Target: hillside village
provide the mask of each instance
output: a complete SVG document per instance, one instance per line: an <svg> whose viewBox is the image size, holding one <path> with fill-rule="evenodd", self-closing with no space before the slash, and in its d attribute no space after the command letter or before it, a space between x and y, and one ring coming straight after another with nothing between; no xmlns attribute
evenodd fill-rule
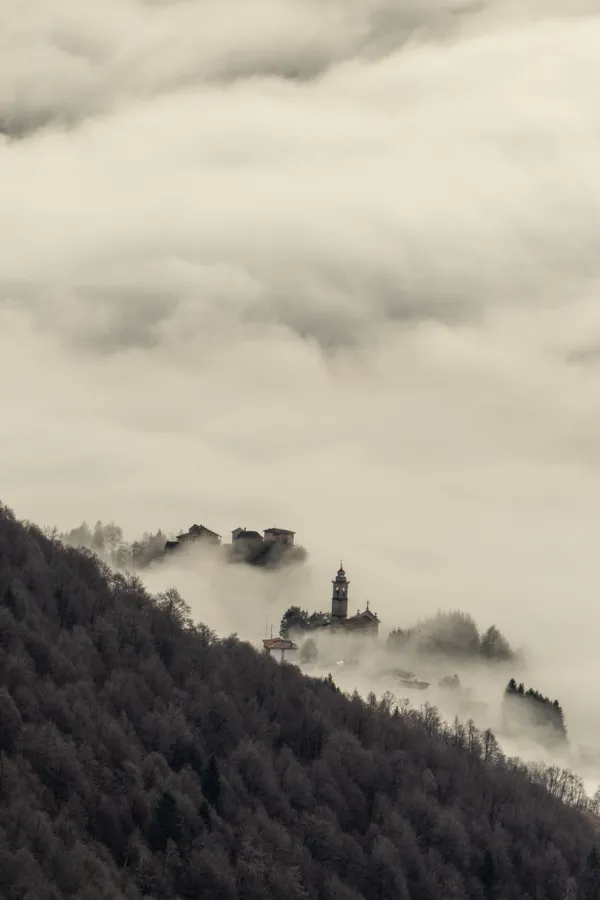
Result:
<svg viewBox="0 0 600 900"><path fill-rule="evenodd" d="M341 562L331 582L330 604L327 611L311 612L295 607L288 608L282 617L280 633L263 640L264 652L280 662L300 663L304 667L334 666L349 669L358 665L367 643L376 642L378 659L381 663L379 675L390 680L398 689L414 692L430 692L437 685L454 698L460 715L484 714L486 706L473 697L471 689L462 686L457 675L435 675L436 664L465 661L496 665L507 664L518 669L522 661L494 625L480 634L472 617L457 610L441 611L409 628L392 628L384 642L378 643L380 620L368 602L349 616L350 581ZM97 522L93 530L85 524L60 537L72 546L86 546L108 558L117 568L139 570L193 547L215 547L229 563L242 563L274 570L284 565L304 562L308 553L296 544L296 532L273 526L260 532L239 526L231 530L231 542L224 543L220 534L204 525L195 524L171 541L161 533L148 534L130 546L123 543L121 529L112 523L107 525ZM561 711L557 704L531 689L524 692L510 683L504 701L503 726L507 732L526 730L539 735L543 741L564 742L565 734ZM427 677L426 681L411 671L413 665Z"/></svg>
<svg viewBox="0 0 600 900"><path fill-rule="evenodd" d="M288 529L277 527L270 527L263 530L262 534L258 531L239 526L232 530L230 543L223 543L221 535L204 525L193 524L188 531L178 535L174 540L166 540L163 551L165 556L193 546L211 546L221 548L228 562L240 562L255 566L274 569L285 565L303 563L307 556L306 550L295 543L295 532Z"/></svg>
<svg viewBox="0 0 600 900"><path fill-rule="evenodd" d="M277 544L281 546L290 547L294 546L295 532L283 528L271 527L264 530L262 535L257 531L249 530L244 527L237 527L231 533L231 546L238 549L261 546L265 544ZM204 525L193 524L188 531L177 536L175 540L166 542L165 549L169 551L186 546L193 542L200 541L215 545L222 545L222 536Z"/></svg>
<svg viewBox="0 0 600 900"><path fill-rule="evenodd" d="M498 666L509 665L518 667L519 658L496 627L491 625L481 636L472 618L458 611L441 612L411 629L394 629L376 651L379 663L374 677L392 680L398 689L417 692L434 690L439 699L441 690L449 703L463 717L488 716L488 704L476 699L471 688L463 687L457 674L436 677L437 684L417 678L414 672L398 667L412 662L427 669L430 678L440 665L479 660L480 664ZM313 671L332 665L350 667L358 666L362 656L379 636L380 619L367 602L364 609L348 617L350 581L342 562L333 580L330 612L310 612L291 606L283 615L279 634L262 640L265 653L279 662L291 663ZM530 739L542 745L564 746L568 743L563 711L558 700L551 700L532 688L527 689L511 678L504 692L501 727L504 734L510 736L527 734Z"/></svg>
<svg viewBox="0 0 600 900"><path fill-rule="evenodd" d="M331 613L314 613L310 616L306 615L297 607L292 607L283 618L280 635L263 640L264 650L281 661L292 661L297 657L298 645L287 636L289 632L307 630L329 634L344 634L374 638L378 636L380 621L376 613L370 610L368 600L364 611L358 609L355 615L348 616L349 582L342 561L332 582Z"/></svg>

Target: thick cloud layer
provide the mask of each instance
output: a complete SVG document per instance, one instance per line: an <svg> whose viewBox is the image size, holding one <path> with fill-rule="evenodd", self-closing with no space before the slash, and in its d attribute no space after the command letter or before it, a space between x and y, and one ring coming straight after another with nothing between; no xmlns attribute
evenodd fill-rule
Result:
<svg viewBox="0 0 600 900"><path fill-rule="evenodd" d="M600 507L600 314L596 292L600 273L600 21L591 2L385 2L381 0L256 0L93 3L0 2L4 19L0 43L0 297L1 495L19 514L64 528L95 517L120 521L130 533L159 527L176 532L199 520L225 534L236 525L292 527L311 552L314 606L327 606L331 572L343 554L359 604L369 597L387 626L453 605L498 625L545 663L548 683L535 686L562 699L561 684L584 685L594 677L600 570L596 533Z"/></svg>
<svg viewBox="0 0 600 900"><path fill-rule="evenodd" d="M8 134L23 135L51 121L70 125L91 114L111 110L123 102L205 84L211 81L226 82L263 75L302 80L314 78L336 64L362 55L376 58L395 51L415 33L429 39L453 33L469 13L480 13L485 7L475 0L405 0L400 6L387 0L174 0L110 0L101 5L73 0L59 0L50 11L42 0L26 0L17 7L8 3L3 15L0 74L7 88L0 100L1 121Z"/></svg>

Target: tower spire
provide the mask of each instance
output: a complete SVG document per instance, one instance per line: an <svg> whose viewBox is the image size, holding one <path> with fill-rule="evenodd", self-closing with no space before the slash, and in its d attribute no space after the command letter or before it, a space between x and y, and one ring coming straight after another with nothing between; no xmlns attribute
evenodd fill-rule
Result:
<svg viewBox="0 0 600 900"><path fill-rule="evenodd" d="M332 624L347 619L348 593L348 588L349 582L343 567L343 561L340 559L340 567L335 578L332 582L333 586L332 599Z"/></svg>

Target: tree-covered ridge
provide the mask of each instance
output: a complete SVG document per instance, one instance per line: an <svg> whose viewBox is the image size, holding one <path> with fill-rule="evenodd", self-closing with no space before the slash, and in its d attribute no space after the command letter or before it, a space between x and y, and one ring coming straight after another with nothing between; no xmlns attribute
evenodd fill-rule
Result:
<svg viewBox="0 0 600 900"><path fill-rule="evenodd" d="M308 555L307 550L299 545L290 545L265 541L240 547L233 544L226 544L222 546L229 563L241 563L265 569L278 569L285 566L300 565L306 562Z"/></svg>
<svg viewBox="0 0 600 900"><path fill-rule="evenodd" d="M286 638L294 634L305 634L330 623L331 617L330 613L320 612L310 612L297 606L292 606L287 609L283 615L280 625L280 632L281 636Z"/></svg>
<svg viewBox="0 0 600 900"><path fill-rule="evenodd" d="M92 529L86 522L68 531L60 533L55 529L48 531L49 536L59 540L67 545L91 550L115 568L132 570L144 568L163 557L167 537L160 529L155 533L145 532L140 539L130 542L125 541L122 528L113 522L107 523L98 520Z"/></svg>
<svg viewBox="0 0 600 900"><path fill-rule="evenodd" d="M111 566L122 570L137 571L170 558L175 554L189 551L190 545L175 546L167 553L166 548L169 543L164 532L160 529L156 532L145 532L142 537L132 542L125 541L122 528L113 522L107 523L98 520L92 529L86 522L62 534L55 529L46 529L48 536L57 539L70 546L92 550ZM224 562L235 564L241 563L268 570L290 565L304 564L308 556L306 549L301 546L259 541L255 543L222 544L215 549Z"/></svg>
<svg viewBox="0 0 600 900"><path fill-rule="evenodd" d="M507 731L522 730L526 728L540 728L555 741L560 742L566 741L567 733L563 710L558 700L552 700L533 688L526 689L523 683L518 684L512 677L505 690L504 703L504 725Z"/></svg>
<svg viewBox="0 0 600 900"><path fill-rule="evenodd" d="M503 755L491 731L479 732L472 722L445 724L433 706L415 710L388 695L381 700L342 695L331 679L307 679L296 667L279 664L233 636L220 640L204 625L191 622L186 605L175 590L150 598L138 578L112 572L94 555L51 540L34 526L22 526L7 509L0 508L0 879L2 896L26 900L180 898L215 900L459 900L563 900L567 897L589 900L598 896L600 869L594 830L582 814L559 800L547 768L534 769ZM562 799L585 809L586 797L573 792Z"/></svg>
<svg viewBox="0 0 600 900"><path fill-rule="evenodd" d="M493 624L481 635L472 616L458 610L439 611L434 615L419 622L416 626L406 629L396 628L391 631L387 641L388 649L393 652L407 650L425 655L447 656L466 659L480 659L484 661L505 662L515 659L515 653L502 633Z"/></svg>

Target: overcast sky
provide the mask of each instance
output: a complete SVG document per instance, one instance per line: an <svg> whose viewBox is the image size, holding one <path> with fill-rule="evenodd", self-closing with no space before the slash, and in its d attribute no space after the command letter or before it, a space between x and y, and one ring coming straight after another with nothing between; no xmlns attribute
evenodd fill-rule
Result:
<svg viewBox="0 0 600 900"><path fill-rule="evenodd" d="M594 674L600 603L600 168L600 19L596 2L481 0L104 0L0 0L0 422L0 496L19 516L66 529L85 519L116 520L132 538L145 529L179 531L198 521L225 535L235 526L291 528L311 553L315 606L327 607L334 570L343 556L357 607L368 598L387 626L456 605L548 658L563 650L557 683Z"/></svg>

